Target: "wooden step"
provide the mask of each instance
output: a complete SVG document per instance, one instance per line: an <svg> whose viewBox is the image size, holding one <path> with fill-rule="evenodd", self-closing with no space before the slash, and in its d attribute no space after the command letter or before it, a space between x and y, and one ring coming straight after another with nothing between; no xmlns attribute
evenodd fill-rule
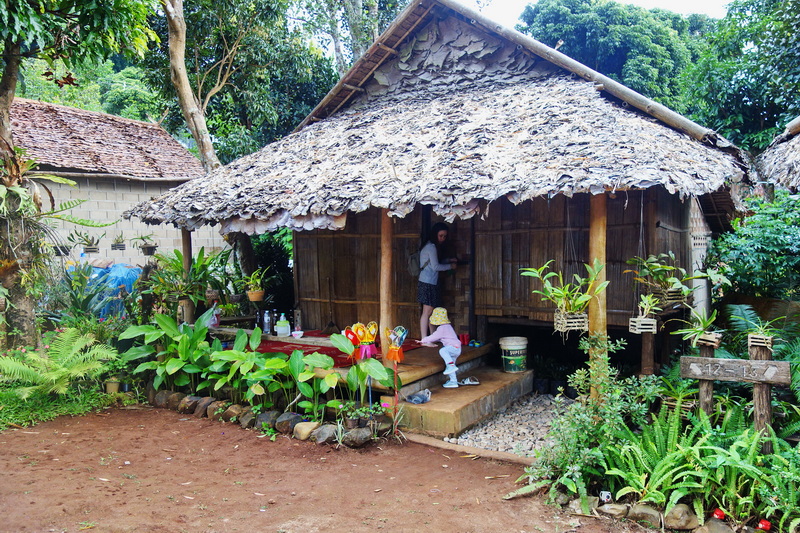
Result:
<svg viewBox="0 0 800 533"><path fill-rule="evenodd" d="M443 382L444 378L442 374L445 368L444 362L439 354L439 347L421 347L405 353L404 361L397 366L397 374L402 384L400 392L402 398L426 388L430 389ZM476 367L485 365L485 360L495 348L495 344L489 343L480 347L463 346L461 355L456 359L460 375L470 371ZM376 383L372 386L383 393L390 390Z"/></svg>
<svg viewBox="0 0 800 533"><path fill-rule="evenodd" d="M441 438L448 437L456 437L479 422L489 417L515 400L532 392L533 372L506 373L499 369L482 366L467 372L459 372L458 376L460 380L470 376L475 377L481 384L476 386L463 386L453 389L446 389L440 384L430 388L432 394L430 401L424 404L412 404L402 400L401 429ZM391 402L393 397L384 395L380 401Z"/></svg>

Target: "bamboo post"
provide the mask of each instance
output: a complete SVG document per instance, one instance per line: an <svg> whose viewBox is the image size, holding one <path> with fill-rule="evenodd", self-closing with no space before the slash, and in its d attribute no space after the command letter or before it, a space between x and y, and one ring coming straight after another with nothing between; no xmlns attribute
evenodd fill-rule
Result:
<svg viewBox="0 0 800 533"><path fill-rule="evenodd" d="M191 268L192 254L192 245L191 232L183 227L181 230L181 239L183 258L183 267L187 277ZM191 299L184 300L181 300L181 305L183 309L183 318L186 323L194 323L195 319L195 306Z"/></svg>
<svg viewBox="0 0 800 533"><path fill-rule="evenodd" d="M390 341L386 333L387 328L392 329L395 321L392 296L393 292L392 282L393 276L393 223L386 209L381 209L380 271L380 308L379 328L381 344L384 365L389 366L391 362L385 358L388 352Z"/></svg>
<svg viewBox="0 0 800 533"><path fill-rule="evenodd" d="M765 435L769 434L767 430L771 425L772 417L771 394L771 384L760 382L755 382L753 386L754 424L756 431ZM750 346L748 349L750 359L754 361L767 361L772 360L771 348L764 346ZM765 442L762 447L762 453L772 453L772 447L770 442Z"/></svg>
<svg viewBox="0 0 800 533"><path fill-rule="evenodd" d="M607 218L607 197L604 193L590 196L589 258L591 264L596 258L602 265L606 264ZM589 302L589 335L607 336L607 302L606 291L602 291ZM607 269L603 268L596 282L599 284L605 282L607 275ZM598 398L598 391L593 386L589 394L593 398ZM600 354L589 352L590 360Z"/></svg>
<svg viewBox="0 0 800 533"><path fill-rule="evenodd" d="M700 407L709 417L713 411L713 380L700 379L699 382L699 403ZM699 348L699 353L700 357L715 358L715 350L712 346L700 345Z"/></svg>

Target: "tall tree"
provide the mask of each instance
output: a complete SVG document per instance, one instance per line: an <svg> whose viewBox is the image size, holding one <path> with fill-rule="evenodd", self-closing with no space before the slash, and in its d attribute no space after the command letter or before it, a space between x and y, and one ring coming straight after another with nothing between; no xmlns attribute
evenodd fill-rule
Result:
<svg viewBox="0 0 800 533"><path fill-rule="evenodd" d="M528 5L520 16L521 22L516 28L573 58L625 85L680 112L684 111L682 73L703 47L701 36L712 27L710 18L698 15L687 17L661 10L650 10L606 0L539 0L536 4Z"/></svg>
<svg viewBox="0 0 800 533"><path fill-rule="evenodd" d="M25 176L32 164L15 150L10 119L10 108L15 95L23 58L42 57L51 61L60 59L68 66L104 59L115 53L135 54L144 50L149 40L154 36L147 26L146 18L152 7L150 0L118 0L111 2L96 0L16 0L0 3L0 43L2 60L0 82L0 184L4 199L0 213L0 285L8 304L3 323L10 333L0 335L0 349L19 344L37 344L31 274L36 265L39 241L45 226L35 224L38 207L36 186ZM68 75L60 83L72 83L72 77Z"/></svg>
<svg viewBox="0 0 800 533"><path fill-rule="evenodd" d="M361 57L406 4L409 0L303 0L297 15L315 35L323 38L332 48L339 76L345 74L354 61Z"/></svg>
<svg viewBox="0 0 800 533"><path fill-rule="evenodd" d="M209 138L214 137L213 150L222 163L251 152L289 132L313 107L329 89L335 80L329 61L319 48L308 43L298 31L290 31L286 24L284 3L272 0L244 3L231 0L193 0L182 5L185 24L185 40L184 69L192 97L189 103L204 118ZM157 33L164 36L161 46L149 51L142 66L148 72L147 81L168 100L176 99L176 87L170 80L173 58L165 45L168 30L166 17L156 17L151 24ZM175 135L183 128L184 120L176 121L176 114L169 114L163 125Z"/></svg>
<svg viewBox="0 0 800 533"><path fill-rule="evenodd" d="M763 149L788 121L800 114L800 0L736 0L729 5L726 17L720 21L717 28L709 37L709 45L696 63L688 72L690 82L687 87L694 119L715 129L740 146L756 151Z"/></svg>

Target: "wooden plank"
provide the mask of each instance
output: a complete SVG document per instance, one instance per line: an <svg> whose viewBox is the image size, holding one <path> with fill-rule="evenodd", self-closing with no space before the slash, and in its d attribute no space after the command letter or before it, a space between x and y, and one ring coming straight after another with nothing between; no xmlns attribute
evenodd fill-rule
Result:
<svg viewBox="0 0 800 533"><path fill-rule="evenodd" d="M755 430L769 437L772 421L771 386L766 383L760 382L753 385L754 423ZM748 351L751 361L767 362L771 362L772 357L772 353L770 348L763 346L749 346ZM771 443L765 442L762 446L762 453L772 453L772 448Z"/></svg>
<svg viewBox="0 0 800 533"><path fill-rule="evenodd" d="M681 377L685 378L705 380L732 381L759 383L788 386L791 382L790 366L789 362L771 361L758 361L735 359L726 359L683 356L681 360Z"/></svg>

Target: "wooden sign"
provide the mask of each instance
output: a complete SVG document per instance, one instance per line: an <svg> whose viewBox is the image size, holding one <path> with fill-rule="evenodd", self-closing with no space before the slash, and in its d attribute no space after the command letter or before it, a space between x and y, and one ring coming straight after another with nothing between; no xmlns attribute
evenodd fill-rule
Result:
<svg viewBox="0 0 800 533"><path fill-rule="evenodd" d="M681 366L680 377L694 379L762 383L776 385L791 385L790 365L788 362L780 362L769 360L756 360L726 359L702 357L693 357L685 356L680 358Z"/></svg>

